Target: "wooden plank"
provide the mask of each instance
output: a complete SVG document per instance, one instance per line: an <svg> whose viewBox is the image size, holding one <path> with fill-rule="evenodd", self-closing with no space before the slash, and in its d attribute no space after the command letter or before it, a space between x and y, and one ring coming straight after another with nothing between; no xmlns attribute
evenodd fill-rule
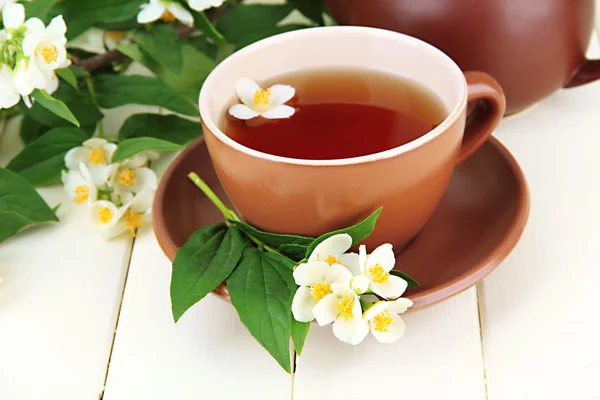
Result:
<svg viewBox="0 0 600 400"><path fill-rule="evenodd" d="M35 227L0 244L0 275L3 279L0 289L0 399L97 400L103 386L109 354L132 240L127 237L105 242L90 225L85 209L76 207L66 199L61 185L41 189L40 193L51 206L62 202L58 215L62 222ZM18 134L19 118L10 121L5 132L0 138L0 165L5 165L22 147Z"/></svg>
<svg viewBox="0 0 600 400"><path fill-rule="evenodd" d="M476 294L473 288L443 302L418 311L411 312L403 316L407 326L405 337L395 344L379 344L371 335L362 343L354 347L338 341L333 334L330 327L311 326L303 356L298 358L294 384L294 400L316 400L345 399L349 400L401 398L481 400L485 399L485 392Z"/></svg>
<svg viewBox="0 0 600 400"><path fill-rule="evenodd" d="M498 270L482 283L480 292L485 360L490 400L511 399L600 399L596 382L600 374L600 309L596 285L600 280L600 191L598 175L600 168L600 114L597 107L600 102L600 81L583 87L561 91L525 112L505 120L496 134L508 147L519 161L529 182L532 203L529 223L521 242L515 251Z"/></svg>
<svg viewBox="0 0 600 400"><path fill-rule="evenodd" d="M232 306L212 296L207 297L187 312L178 323L174 324L171 314L169 292L171 265L160 249L153 234L147 231L136 239L134 248L106 386L104 400L158 399L176 399L180 400L217 398L232 399L287 399L291 397L291 376L282 371L278 365L246 331Z"/></svg>

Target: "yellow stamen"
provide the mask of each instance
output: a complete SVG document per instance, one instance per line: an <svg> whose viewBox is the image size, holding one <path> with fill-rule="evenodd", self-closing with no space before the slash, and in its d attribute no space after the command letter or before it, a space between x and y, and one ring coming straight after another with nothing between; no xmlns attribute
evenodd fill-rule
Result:
<svg viewBox="0 0 600 400"><path fill-rule="evenodd" d="M97 148L93 148L90 153L88 158L90 162L94 165L98 165L106 163L105 162L105 156L103 151Z"/></svg>
<svg viewBox="0 0 600 400"><path fill-rule="evenodd" d="M45 46L41 49L40 53L43 59L47 64L51 64L52 62L56 62L58 59L58 50L56 46L52 45L48 45L46 46Z"/></svg>
<svg viewBox="0 0 600 400"><path fill-rule="evenodd" d="M166 22L172 22L176 20L175 16L168 10L165 10L161 16L160 15L160 19Z"/></svg>
<svg viewBox="0 0 600 400"><path fill-rule="evenodd" d="M144 223L140 214L139 213L135 213L130 211L126 216L125 220L125 224L128 230L131 237L135 237L136 235L136 230L142 227L143 227Z"/></svg>
<svg viewBox="0 0 600 400"><path fill-rule="evenodd" d="M355 299L351 297L344 297L338 301L338 305L337 305L340 317L344 318L344 320L348 320L348 319L353 317L353 308Z"/></svg>
<svg viewBox="0 0 600 400"><path fill-rule="evenodd" d="M105 37L108 39L112 40L119 41L125 38L125 31L120 31L116 30L114 31L105 31Z"/></svg>
<svg viewBox="0 0 600 400"><path fill-rule="evenodd" d="M385 310L374 317L372 321L373 321L374 327L375 330L381 332L388 332L388 329L392 322L392 318L390 314L387 310Z"/></svg>
<svg viewBox="0 0 600 400"><path fill-rule="evenodd" d="M262 112L267 111L271 103L270 98L271 93L270 89L257 89L253 96L253 103L257 111Z"/></svg>
<svg viewBox="0 0 600 400"><path fill-rule="evenodd" d="M84 202L89 198L90 190L88 186L86 185L81 185L76 187L74 191L75 195L74 197L74 201L80 204Z"/></svg>
<svg viewBox="0 0 600 400"><path fill-rule="evenodd" d="M318 302L327 295L333 292L329 284L325 282L320 282L314 285L313 285L311 289L314 301Z"/></svg>
<svg viewBox="0 0 600 400"><path fill-rule="evenodd" d="M132 171L132 170L128 168L124 168L120 173L119 171L118 178L119 180L123 185L131 187L135 185L136 183L136 173Z"/></svg>
<svg viewBox="0 0 600 400"><path fill-rule="evenodd" d="M335 256L331 255L328 255L325 259L324 261L328 263L331 267L334 264L341 264L340 260L338 260Z"/></svg>
<svg viewBox="0 0 600 400"><path fill-rule="evenodd" d="M385 272L385 270L379 264L375 264L373 267L369 268L369 274L372 281L379 284L385 283L388 279L390 275L389 273Z"/></svg>
<svg viewBox="0 0 600 400"><path fill-rule="evenodd" d="M107 223L113 218L114 214L110 209L106 207L103 207L99 209L98 214L98 219L103 223Z"/></svg>

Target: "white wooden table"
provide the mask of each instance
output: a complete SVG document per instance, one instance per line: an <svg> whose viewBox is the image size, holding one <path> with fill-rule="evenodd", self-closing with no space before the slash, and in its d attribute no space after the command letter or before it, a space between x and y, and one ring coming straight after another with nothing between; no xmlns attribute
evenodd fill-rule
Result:
<svg viewBox="0 0 600 400"><path fill-rule="evenodd" d="M62 223L35 228L0 245L0 400L82 400L251 399L270 400L389 399L393 398L479 400L556 399L600 399L600 294L600 82L574 89L563 90L524 113L504 120L495 134L516 156L529 180L532 202L529 224L519 245L503 264L482 283L440 304L406 315L407 335L395 345L380 345L370 338L356 348L338 342L328 329L312 329L294 375L285 374L245 330L231 306L211 296L190 310L176 326L172 321L169 297L170 263L162 253L151 230L146 230L134 241L126 237L106 242L90 227L84 214L64 205L58 213ZM0 137L0 165L4 165L21 147L17 140L18 121L10 122ZM51 205L64 201L62 187L44 188L40 192ZM135 108L113 110L109 120L120 121ZM600 55L595 42L590 55ZM157 167L164 170L168 160Z"/></svg>

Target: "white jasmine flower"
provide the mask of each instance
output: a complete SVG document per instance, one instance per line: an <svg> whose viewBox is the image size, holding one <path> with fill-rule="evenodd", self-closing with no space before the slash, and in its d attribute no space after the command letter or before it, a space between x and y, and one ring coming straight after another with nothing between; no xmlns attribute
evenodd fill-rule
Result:
<svg viewBox="0 0 600 400"><path fill-rule="evenodd" d="M68 169L76 169L81 162L85 165L89 171L93 181L96 187L103 189L107 187L105 169L110 163L113 154L117 147L115 144L107 142L107 140L99 138L93 138L87 140L80 146L74 148L68 151L65 156L65 164Z"/></svg>
<svg viewBox="0 0 600 400"><path fill-rule="evenodd" d="M106 53L106 49L104 41L104 36L105 32L101 29L92 27L81 34L75 38L69 41L66 47L73 49L80 49L85 51L89 53L98 54Z"/></svg>
<svg viewBox="0 0 600 400"><path fill-rule="evenodd" d="M25 20L25 11L24 6L13 1L9 1L4 3L0 8L2 9L2 19L3 25L5 30L9 30L16 29L20 27L24 24ZM11 39L10 34L8 34L7 38Z"/></svg>
<svg viewBox="0 0 600 400"><path fill-rule="evenodd" d="M119 44L123 44L130 43L130 39L132 38L132 33L124 31L105 31L103 37L104 35L104 44L108 50L116 49Z"/></svg>
<svg viewBox="0 0 600 400"><path fill-rule="evenodd" d="M64 68L70 65L70 60L67 59L66 45L67 41L65 35L67 28L62 15L53 18L47 28L39 18L30 18L24 23L27 28L23 42L23 52L25 56L35 58L35 63L41 70L52 71L59 68Z"/></svg>
<svg viewBox="0 0 600 400"><path fill-rule="evenodd" d="M405 329L405 323L398 315L404 312L413 305L412 301L406 298L398 298L397 300L391 301L381 301L374 304L364 314L364 319L369 321L370 330L374 337L381 343L391 343L397 341L404 335Z"/></svg>
<svg viewBox="0 0 600 400"><path fill-rule="evenodd" d="M313 310L314 315L318 324L322 326L333 322L333 332L336 337L342 341L354 345L360 343L368 333L369 329L367 321L363 319L362 310L358 296L349 286L336 283L331 284L332 293L327 295L320 301L316 305Z"/></svg>
<svg viewBox="0 0 600 400"><path fill-rule="evenodd" d="M402 295L407 287L407 282L402 278L389 274L395 264L395 257L391 244L383 244L374 250L371 254L367 256L365 246L361 245L359 249L359 262L361 274L353 279L352 285L353 289L360 293L369 290L385 299L396 298Z"/></svg>
<svg viewBox="0 0 600 400"><path fill-rule="evenodd" d="M5 5L10 3L14 3L18 0L0 0L0 10L2 10Z"/></svg>
<svg viewBox="0 0 600 400"><path fill-rule="evenodd" d="M217 7L221 6L224 2L226 0L188 0L188 3L190 7L194 10L199 12L204 11L210 8Z"/></svg>
<svg viewBox="0 0 600 400"><path fill-rule="evenodd" d="M28 96L36 89L44 90L49 94L54 93L58 87L58 79L53 70L43 70L38 68L35 57L28 60L22 59L18 61L16 71L14 78L14 85L18 92L23 98L28 107L31 107L31 103Z"/></svg>
<svg viewBox="0 0 600 400"><path fill-rule="evenodd" d="M78 204L86 203L92 203L96 201L98 193L98 191L92 180L88 170L83 163L80 163L77 169L73 169L68 171L63 171L61 176L67 196Z"/></svg>
<svg viewBox="0 0 600 400"><path fill-rule="evenodd" d="M186 25L191 26L193 25L193 15L178 2L170 0L149 0L151 1L147 4L142 5L142 10L138 13L137 18L138 23L143 24L153 22L159 19L161 19L166 22L171 22L177 20Z"/></svg>
<svg viewBox="0 0 600 400"><path fill-rule="evenodd" d="M338 262L331 265L324 261L314 261L301 264L294 270L293 274L296 284L300 285L293 299L292 308L292 312L296 320L302 322L308 322L314 319L313 310L316 304L326 296L332 293L331 284L336 283L348 286L352 278L352 273Z"/></svg>
<svg viewBox="0 0 600 400"><path fill-rule="evenodd" d="M5 64L1 64L0 71L0 109L12 107L19 103L21 97L13 81L14 75L12 70Z"/></svg>
<svg viewBox="0 0 600 400"><path fill-rule="evenodd" d="M117 209L115 205L111 202L105 201L99 201L93 204L90 208L92 219L102 230L103 237L107 239L118 236L126 232L133 237L136 235L137 230L146 225L151 219L151 208L154 195L154 188L145 188L133 197L128 203Z"/></svg>
<svg viewBox="0 0 600 400"><path fill-rule="evenodd" d="M243 104L235 104L229 108L229 114L238 119L246 120L261 116L268 119L275 119L288 118L294 114L295 108L283 104L294 97L295 93L295 89L288 85L274 85L267 89L263 89L255 82L247 78L240 78L236 84L236 91L237 95Z"/></svg>
<svg viewBox="0 0 600 400"><path fill-rule="evenodd" d="M155 188L157 183L157 178L155 174L151 169L144 167L133 167L129 164L125 162L123 163L117 163L109 165L104 171L104 179L110 188L113 188L116 193L121 194L126 192L137 193L148 187Z"/></svg>

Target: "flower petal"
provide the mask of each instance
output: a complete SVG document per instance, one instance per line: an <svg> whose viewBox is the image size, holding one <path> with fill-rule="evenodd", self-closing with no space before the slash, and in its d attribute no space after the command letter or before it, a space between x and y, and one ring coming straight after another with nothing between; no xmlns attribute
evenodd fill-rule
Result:
<svg viewBox="0 0 600 400"><path fill-rule="evenodd" d="M248 106L254 106L254 94L261 88L257 83L252 80L248 78L241 78L236 82L235 89L236 93L238 97L242 102L244 104Z"/></svg>
<svg viewBox="0 0 600 400"><path fill-rule="evenodd" d="M66 45L67 41L65 36L67 29L65 22L62 15L57 15L59 16L54 17L48 25L45 31L45 34L49 42L58 47L63 47Z"/></svg>
<svg viewBox="0 0 600 400"><path fill-rule="evenodd" d="M13 72L6 64L2 64L0 70L0 109L5 108L9 108L19 103L21 97L17 91L13 83Z"/></svg>
<svg viewBox="0 0 600 400"><path fill-rule="evenodd" d="M107 229L115 225L118 215L118 207L113 203L109 201L103 200L99 200L91 203L89 209L90 216L93 223L95 227L102 229ZM104 209L109 210L103 214Z"/></svg>
<svg viewBox="0 0 600 400"><path fill-rule="evenodd" d="M340 318L336 320L333 324L333 332L336 337L343 342L353 345L359 344L367 335L369 331L369 326L367 322L361 319L358 321L351 319L345 320Z"/></svg>
<svg viewBox="0 0 600 400"><path fill-rule="evenodd" d="M348 269L353 275L360 275L361 273L359 261L359 255L355 253L345 253L336 257L340 260L342 265Z"/></svg>
<svg viewBox="0 0 600 400"><path fill-rule="evenodd" d="M161 2L151 2L143 6L142 10L138 13L137 18L137 23L144 24L156 21L160 18L166 9L165 5Z"/></svg>
<svg viewBox="0 0 600 400"><path fill-rule="evenodd" d="M394 275L390 275L387 280L383 283L379 283L371 282L371 287L376 294L385 298L394 299L402 295L405 291L407 287L407 282L403 279Z"/></svg>
<svg viewBox="0 0 600 400"><path fill-rule="evenodd" d="M14 29L19 27L24 24L25 18L25 10L23 5L18 3L7 3L2 8L2 18L3 24L5 29Z"/></svg>
<svg viewBox="0 0 600 400"><path fill-rule="evenodd" d="M364 273L365 271L366 264L367 260L367 255L366 246L364 245L360 245L359 248L359 259L360 273Z"/></svg>
<svg viewBox="0 0 600 400"><path fill-rule="evenodd" d="M398 298L398 299L391 301L387 302L388 304L387 308L391 312L398 314L404 313L409 308L413 305L413 303L410 299L406 298Z"/></svg>
<svg viewBox="0 0 600 400"><path fill-rule="evenodd" d="M190 7L196 11L203 11L213 7L218 7L222 5L222 3L226 0L189 0L188 4L189 2Z"/></svg>
<svg viewBox="0 0 600 400"><path fill-rule="evenodd" d="M278 105L265 112L260 115L263 117L269 119L282 119L291 117L295 113L295 109L293 107L285 105Z"/></svg>
<svg viewBox="0 0 600 400"><path fill-rule="evenodd" d="M44 88L43 88L48 94L52 94L58 89L59 81L55 73L52 73L50 77L46 80L46 84Z"/></svg>
<svg viewBox="0 0 600 400"><path fill-rule="evenodd" d="M29 18L25 23L27 30L23 42L22 46L25 56L29 56L33 55L37 47L43 39L45 35L45 26L43 22L38 18Z"/></svg>
<svg viewBox="0 0 600 400"><path fill-rule="evenodd" d="M366 267L371 267L378 263L385 271L385 272L389 272L394 267L395 263L395 256L392 247L390 243L381 245L374 250L367 258Z"/></svg>
<svg viewBox="0 0 600 400"><path fill-rule="evenodd" d="M278 84L270 87L269 89L271 93L271 99L270 97L272 108L277 106L282 105L294 97L295 93L295 89L291 86Z"/></svg>
<svg viewBox="0 0 600 400"><path fill-rule="evenodd" d="M369 324L373 335L379 342L384 343L391 343L395 342L400 339L404 335L406 327L404 321L397 315L391 312L390 316L392 320L391 324L387 328L387 332L382 332L375 329L375 325L372 320Z"/></svg>
<svg viewBox="0 0 600 400"><path fill-rule="evenodd" d="M299 287L293 299L291 309L294 317L297 321L302 322L308 322L314 319L313 309L317 303L314 300L310 288L306 287Z"/></svg>
<svg viewBox="0 0 600 400"><path fill-rule="evenodd" d="M229 109L229 114L236 118L243 120L248 120L256 117L260 114L247 106L243 104L234 104Z"/></svg>
<svg viewBox="0 0 600 400"><path fill-rule="evenodd" d="M65 160L65 164L67 168L73 170L79 168L79 164L82 162L86 162L89 156L91 151L89 148L80 146L70 149L66 154L64 160Z"/></svg>
<svg viewBox="0 0 600 400"><path fill-rule="evenodd" d="M339 312L338 307L339 297L333 294L328 294L315 305L313 309L313 313L317 322L320 326L327 325L335 320Z"/></svg>
<svg viewBox="0 0 600 400"><path fill-rule="evenodd" d="M324 268L323 275L324 281L330 283L338 283L344 285L349 285L352 278L352 273L345 267L339 264L334 264L330 266L325 262L316 262L313 264L318 264L327 266Z"/></svg>
<svg viewBox="0 0 600 400"><path fill-rule="evenodd" d="M324 240L317 245L309 257L307 261L323 261L330 255L337 257L344 253L351 247L352 243L352 239L350 235L343 233L345 234L337 234L330 237Z"/></svg>
<svg viewBox="0 0 600 400"><path fill-rule="evenodd" d="M175 1L174 1L170 3L169 2L166 8L172 13L175 18L184 24L188 26L192 26L194 21L192 14L186 9L182 5Z"/></svg>
<svg viewBox="0 0 600 400"><path fill-rule="evenodd" d="M130 209L135 212L142 213L147 211L151 209L154 196L155 192L154 188L150 187L147 187L135 195L135 196L131 202Z"/></svg>
<svg viewBox="0 0 600 400"><path fill-rule="evenodd" d="M297 285L302 286L311 286L319 282L324 281L327 272L330 267L326 262L309 262L298 265L293 272L293 276L295 281Z"/></svg>
<svg viewBox="0 0 600 400"><path fill-rule="evenodd" d="M353 297L357 299L358 299L358 297L356 293L348 286L350 285L345 285L337 283L332 283L331 286L332 291L336 296L341 297Z"/></svg>
<svg viewBox="0 0 600 400"><path fill-rule="evenodd" d="M157 185L157 178L155 173L151 169L143 167L144 168L137 168L132 171L136 174L136 181L135 185L131 188L133 192L138 193L146 188L150 188L155 189Z"/></svg>
<svg viewBox="0 0 600 400"><path fill-rule="evenodd" d="M102 148L102 146L108 143L106 139L98 138L92 138L83 142L82 144L84 147L93 148Z"/></svg>
<svg viewBox="0 0 600 400"><path fill-rule="evenodd" d="M369 309L364 312L364 319L366 320L370 320L380 313L388 309L389 305L390 302L384 301L378 301L372 305Z"/></svg>
<svg viewBox="0 0 600 400"><path fill-rule="evenodd" d="M361 294L367 291L369 287L370 283L370 282L369 278L364 275L357 275L352 279L351 283L351 287L356 293Z"/></svg>

